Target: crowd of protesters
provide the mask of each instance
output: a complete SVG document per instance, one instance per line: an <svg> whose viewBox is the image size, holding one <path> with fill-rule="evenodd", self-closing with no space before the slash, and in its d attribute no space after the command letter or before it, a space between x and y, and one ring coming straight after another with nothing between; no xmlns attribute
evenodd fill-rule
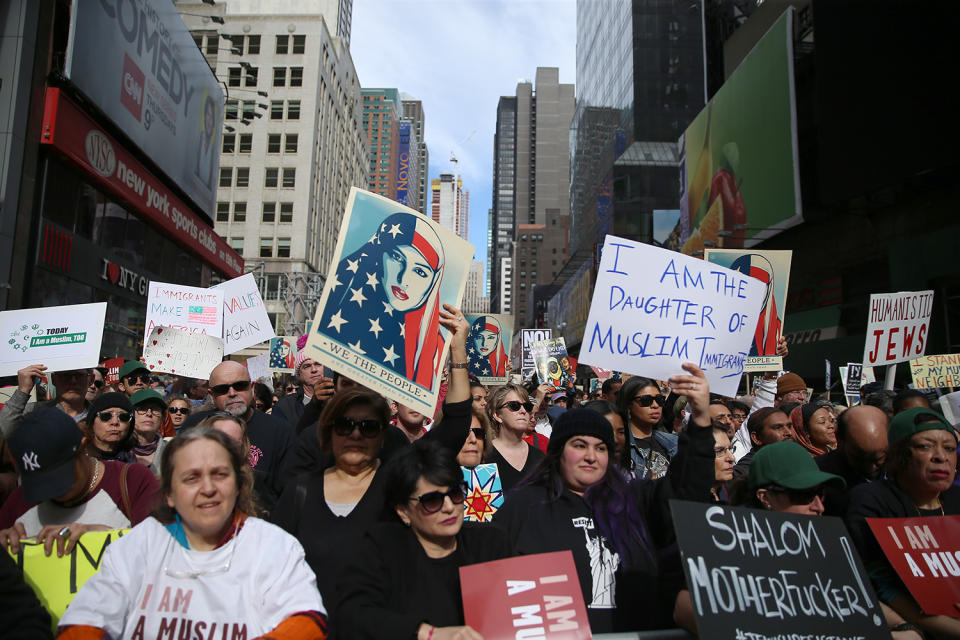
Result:
<svg viewBox="0 0 960 640"><path fill-rule="evenodd" d="M114 385L101 369L47 372L42 363L19 370L16 389L0 411L0 542L15 555L25 538L34 538L50 554L65 555L89 531L133 528L109 548L99 572L81 588L60 621L60 638L158 637L159 628L214 637L324 638L473 639L482 637L464 623L458 567L518 555L571 550L593 633L674 628L697 632L668 504L671 498L844 519L864 563L895 639L960 638L960 619L924 613L892 569L864 521L872 517L916 517L960 514L960 489L956 487L957 432L921 392L864 388L860 403L850 408L812 399L804 379L794 373L764 375L753 395L730 399L711 394L704 372L690 363L668 382L628 375L610 377L593 393L555 391L535 381L488 388L467 374L467 323L458 310L445 304L439 320L452 334L447 373L436 415L427 416L325 369L299 348L293 381L275 387L251 380L245 365L225 360L204 380L155 376L138 361L125 362ZM3 554L0 628L30 629L28 637L50 637L50 621L28 589L24 589L7 554ZM492 523L464 523L464 470L495 462L505 498ZM189 586L189 612L152 605L164 590ZM48 398L38 382L46 375L56 391Z"/></svg>

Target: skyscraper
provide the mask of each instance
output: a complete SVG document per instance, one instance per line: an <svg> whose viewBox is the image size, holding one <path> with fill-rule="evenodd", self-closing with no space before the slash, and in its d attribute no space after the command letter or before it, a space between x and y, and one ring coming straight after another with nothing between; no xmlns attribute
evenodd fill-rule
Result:
<svg viewBox="0 0 960 640"><path fill-rule="evenodd" d="M432 219L464 239L468 239L469 203L469 191L464 191L462 180L452 174L445 173L431 181L432 198L431 203L431 215Z"/></svg>
<svg viewBox="0 0 960 640"><path fill-rule="evenodd" d="M492 311L503 313L512 313L512 306L501 293L504 274L501 265L504 258L511 258L515 224L514 211L515 167L516 97L502 96L498 103L494 145L493 206L490 218L488 245L488 255L491 307Z"/></svg>
<svg viewBox="0 0 960 640"><path fill-rule="evenodd" d="M411 122L417 140L416 153L416 165L418 181L417 187L419 207L416 208L426 215L428 203L428 177L429 155L424 136L424 112L421 100L401 97L404 118Z"/></svg>
<svg viewBox="0 0 960 640"><path fill-rule="evenodd" d="M398 90L394 88L363 88L363 124L369 151L369 169L368 190L396 201L399 136L399 124L402 117L402 113Z"/></svg>

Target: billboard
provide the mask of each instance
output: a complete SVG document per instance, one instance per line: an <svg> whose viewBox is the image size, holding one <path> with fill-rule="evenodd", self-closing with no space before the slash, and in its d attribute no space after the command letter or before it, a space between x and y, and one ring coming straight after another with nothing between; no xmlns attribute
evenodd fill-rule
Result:
<svg viewBox="0 0 960 640"><path fill-rule="evenodd" d="M122 2L75 0L72 8L70 36L64 74L184 191L203 212L212 217L216 196L224 97L217 80L172 3L137 0Z"/></svg>
<svg viewBox="0 0 960 640"><path fill-rule="evenodd" d="M408 197L410 174L410 132L411 122L400 120L397 125L399 141L398 154L398 163L396 197L397 202L404 205L408 205Z"/></svg>
<svg viewBox="0 0 960 640"><path fill-rule="evenodd" d="M705 247L748 248L802 221L797 154L796 120L793 81L792 6L774 24L685 131L679 142L681 156L681 215L668 248L699 256Z"/></svg>

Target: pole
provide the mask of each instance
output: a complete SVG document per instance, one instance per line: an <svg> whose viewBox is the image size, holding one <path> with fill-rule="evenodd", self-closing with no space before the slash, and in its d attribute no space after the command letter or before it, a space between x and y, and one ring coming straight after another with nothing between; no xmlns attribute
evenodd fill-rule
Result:
<svg viewBox="0 0 960 640"><path fill-rule="evenodd" d="M896 369L897 365L895 363L887 366L886 370L884 386L884 390L893 390L894 386L894 382L896 373Z"/></svg>

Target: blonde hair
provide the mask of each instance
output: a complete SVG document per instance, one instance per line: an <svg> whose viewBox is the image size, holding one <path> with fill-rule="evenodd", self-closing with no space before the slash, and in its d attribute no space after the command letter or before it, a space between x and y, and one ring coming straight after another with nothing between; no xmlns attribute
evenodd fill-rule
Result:
<svg viewBox="0 0 960 640"><path fill-rule="evenodd" d="M494 417L497 412L500 411L507 395L514 391L520 398L520 402L526 402L530 399L526 388L520 385L509 383L508 384L498 387L489 393L487 401L486 409L489 425L495 435L499 435L500 428L500 424Z"/></svg>

